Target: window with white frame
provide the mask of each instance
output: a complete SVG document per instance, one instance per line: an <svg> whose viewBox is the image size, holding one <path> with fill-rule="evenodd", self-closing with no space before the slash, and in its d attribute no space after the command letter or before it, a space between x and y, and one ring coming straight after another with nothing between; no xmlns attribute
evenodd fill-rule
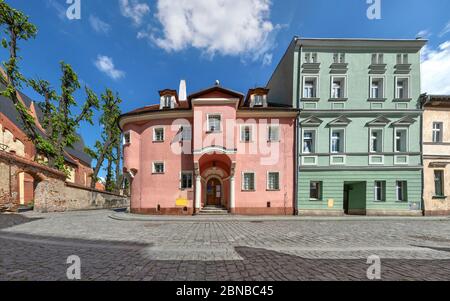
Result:
<svg viewBox="0 0 450 301"><path fill-rule="evenodd" d="M370 94L370 98L373 99L377 99L384 98L384 79L382 78L371 78Z"/></svg>
<svg viewBox="0 0 450 301"><path fill-rule="evenodd" d="M333 62L336 64L340 63L341 64L345 63L345 53L334 53L333 58Z"/></svg>
<svg viewBox="0 0 450 301"><path fill-rule="evenodd" d="M332 81L331 98L335 98L333 99L340 98L345 98L346 96L346 78L344 77L332 77Z"/></svg>
<svg viewBox="0 0 450 301"><path fill-rule="evenodd" d="M156 142L163 142L164 140L164 128L154 128L153 135L153 141Z"/></svg>
<svg viewBox="0 0 450 301"><path fill-rule="evenodd" d="M443 123L441 122L433 122L432 137L432 142L435 143L442 143L443 141Z"/></svg>
<svg viewBox="0 0 450 301"><path fill-rule="evenodd" d="M268 190L278 190L280 189L280 185L279 180L280 182L280 176L279 172L269 172L267 178L267 186Z"/></svg>
<svg viewBox="0 0 450 301"><path fill-rule="evenodd" d="M305 52L304 62L307 63L317 63L317 53Z"/></svg>
<svg viewBox="0 0 450 301"><path fill-rule="evenodd" d="M386 182L382 181L375 181L374 184L374 200L377 202L381 202L385 201L385 190Z"/></svg>
<svg viewBox="0 0 450 301"><path fill-rule="evenodd" d="M397 54L397 64L408 64L408 54Z"/></svg>
<svg viewBox="0 0 450 301"><path fill-rule="evenodd" d="M252 140L252 127L249 125L242 125L241 128L241 142L251 142Z"/></svg>
<svg viewBox="0 0 450 301"><path fill-rule="evenodd" d="M343 129L331 129L331 143L330 141L331 148L331 152L334 153L344 153L345 151L345 130Z"/></svg>
<svg viewBox="0 0 450 301"><path fill-rule="evenodd" d="M254 95L254 106L259 107L263 106L263 95Z"/></svg>
<svg viewBox="0 0 450 301"><path fill-rule="evenodd" d="M315 153L316 133L316 131L314 130L304 130L303 133L303 153Z"/></svg>
<svg viewBox="0 0 450 301"><path fill-rule="evenodd" d="M192 139L192 127L190 125L186 125L181 128L181 132L182 140L185 141L191 141Z"/></svg>
<svg viewBox="0 0 450 301"><path fill-rule="evenodd" d="M155 174L161 174L165 173L165 166L164 162L154 162L153 165L153 171L151 171Z"/></svg>
<svg viewBox="0 0 450 301"><path fill-rule="evenodd" d="M384 55L381 53L376 53L372 54L372 64L376 65L383 64L384 64Z"/></svg>
<svg viewBox="0 0 450 301"><path fill-rule="evenodd" d="M221 130L221 115L208 115L208 132L215 133L220 132Z"/></svg>
<svg viewBox="0 0 450 301"><path fill-rule="evenodd" d="M396 96L395 94L396 99L408 99L409 97L409 78L403 77L405 78L401 78L400 77L396 78L396 87L395 92L396 90Z"/></svg>
<svg viewBox="0 0 450 301"><path fill-rule="evenodd" d="M370 131L370 152L375 153L381 153L383 150L383 130L381 129L371 128Z"/></svg>
<svg viewBox="0 0 450 301"><path fill-rule="evenodd" d="M191 189L193 186L193 172L191 171L183 171L182 173L181 171L180 184L180 188L183 189Z"/></svg>
<svg viewBox="0 0 450 301"><path fill-rule="evenodd" d="M316 181L311 181L310 184L310 200L321 200L322 198L322 182Z"/></svg>
<svg viewBox="0 0 450 301"><path fill-rule="evenodd" d="M444 171L442 170L435 170L434 173L435 192L435 196L439 197L443 197L445 195L444 186Z"/></svg>
<svg viewBox="0 0 450 301"><path fill-rule="evenodd" d="M408 131L405 127L405 129L395 129L395 152L407 152L408 150Z"/></svg>
<svg viewBox="0 0 450 301"><path fill-rule="evenodd" d="M131 133L129 130L127 133L126 131L123 135L123 143L124 145L128 145L131 144Z"/></svg>
<svg viewBox="0 0 450 301"><path fill-rule="evenodd" d="M172 96L166 95L168 96L164 96L163 101L163 108L171 108Z"/></svg>
<svg viewBox="0 0 450 301"><path fill-rule="evenodd" d="M271 142L278 142L280 138L280 127L277 125L269 125L268 128L268 141Z"/></svg>
<svg viewBox="0 0 450 301"><path fill-rule="evenodd" d="M242 186L242 190L245 191L255 191L255 173L251 172L245 172L243 173Z"/></svg>
<svg viewBox="0 0 450 301"><path fill-rule="evenodd" d="M407 182L405 181L396 181L396 193L397 201L399 202L403 202L407 201Z"/></svg>
<svg viewBox="0 0 450 301"><path fill-rule="evenodd" d="M303 98L317 98L318 84L318 78L316 77L304 77L303 90Z"/></svg>

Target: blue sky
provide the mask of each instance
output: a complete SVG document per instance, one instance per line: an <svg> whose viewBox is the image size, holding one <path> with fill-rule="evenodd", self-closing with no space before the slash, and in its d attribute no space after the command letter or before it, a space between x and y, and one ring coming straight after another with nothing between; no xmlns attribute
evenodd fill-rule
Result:
<svg viewBox="0 0 450 301"><path fill-rule="evenodd" d="M36 39L21 45L23 60L21 65L24 74L29 77L39 77L51 81L57 88L60 75L58 62L62 60L72 65L82 82L100 94L106 87L118 92L124 101L122 108L124 112L140 107L156 103L158 99L157 91L166 88L178 89L180 78L187 81L188 93L210 86L218 78L225 87L244 92L256 85L265 85L293 36L321 37L414 38L420 33L430 40L424 55L424 65L429 79L438 75L443 79L437 83L425 78L426 89L436 93L450 93L450 0L381 0L381 20L368 20L366 13L368 6L365 0L200 0L81 0L81 20L70 20L65 16L68 5L65 0L6 0L10 5L25 12L40 31ZM81 124L80 132L88 145L93 145L99 134L99 127ZM34 99L40 99L28 87L24 91ZM84 94L78 92L77 97L81 104ZM2 62L6 57L6 51L0 51Z"/></svg>

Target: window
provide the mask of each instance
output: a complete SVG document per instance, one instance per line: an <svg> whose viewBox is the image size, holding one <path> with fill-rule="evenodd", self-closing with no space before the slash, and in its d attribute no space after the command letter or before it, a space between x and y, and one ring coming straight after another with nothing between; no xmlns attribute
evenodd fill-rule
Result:
<svg viewBox="0 0 450 301"><path fill-rule="evenodd" d="M304 77L303 94L303 98L316 98L317 96L317 77Z"/></svg>
<svg viewBox="0 0 450 301"><path fill-rule="evenodd" d="M305 63L317 63L317 53L313 53L307 52L305 54Z"/></svg>
<svg viewBox="0 0 450 301"><path fill-rule="evenodd" d="M131 132L127 131L129 132L125 132L123 138L123 144L126 145L131 144Z"/></svg>
<svg viewBox="0 0 450 301"><path fill-rule="evenodd" d="M255 175L256 174L247 172L248 173L243 173L243 177L242 190L245 191L254 191L255 189Z"/></svg>
<svg viewBox="0 0 450 301"><path fill-rule="evenodd" d="M376 65L380 64L384 64L384 55L380 53L374 53L376 54L372 54L372 64Z"/></svg>
<svg viewBox="0 0 450 301"><path fill-rule="evenodd" d="M434 173L435 191L435 196L439 197L443 197L444 195L444 171L442 170L435 170Z"/></svg>
<svg viewBox="0 0 450 301"><path fill-rule="evenodd" d="M172 96L164 96L163 103L163 108L171 108L171 106Z"/></svg>
<svg viewBox="0 0 450 301"><path fill-rule="evenodd" d="M268 141L271 142L278 142L279 140L279 126L270 125L268 128Z"/></svg>
<svg viewBox="0 0 450 301"><path fill-rule="evenodd" d="M397 201L402 202L408 201L407 200L407 182L405 181L397 181L396 184L396 191Z"/></svg>
<svg viewBox="0 0 450 301"><path fill-rule="evenodd" d="M208 131L212 133L216 133L221 131L221 116L219 115L209 115L208 118Z"/></svg>
<svg viewBox="0 0 450 301"><path fill-rule="evenodd" d="M251 126L245 125L241 127L241 142L251 142L252 140L252 130Z"/></svg>
<svg viewBox="0 0 450 301"><path fill-rule="evenodd" d="M432 139L433 143L442 143L443 141L443 137L442 133L443 129L443 123L441 122L434 122L433 125L432 135Z"/></svg>
<svg viewBox="0 0 450 301"><path fill-rule="evenodd" d="M181 181L180 185L181 189L191 189L193 186L193 173L191 172L182 172L181 175Z"/></svg>
<svg viewBox="0 0 450 301"><path fill-rule="evenodd" d="M375 153L379 153L383 151L383 130L381 129L370 129L370 152Z"/></svg>
<svg viewBox="0 0 450 301"><path fill-rule="evenodd" d="M385 201L385 182L383 181L375 181L374 186L374 200L377 202L381 202Z"/></svg>
<svg viewBox="0 0 450 301"><path fill-rule="evenodd" d="M334 153L344 153L345 151L344 147L345 139L345 131L342 129L332 129L331 132L331 152Z"/></svg>
<svg viewBox="0 0 450 301"><path fill-rule="evenodd" d="M261 95L255 95L254 98L254 106L261 107L259 106L263 106L263 96Z"/></svg>
<svg viewBox="0 0 450 301"><path fill-rule="evenodd" d="M397 64L408 64L408 54L397 54Z"/></svg>
<svg viewBox="0 0 450 301"><path fill-rule="evenodd" d="M270 172L269 171L267 180L268 182L267 184L268 190L279 190L280 188L279 181L280 177L279 176L279 172Z"/></svg>
<svg viewBox="0 0 450 301"><path fill-rule="evenodd" d="M408 150L407 145L408 141L407 136L408 132L407 129L395 129L395 152L407 152Z"/></svg>
<svg viewBox="0 0 450 301"><path fill-rule="evenodd" d="M377 99L384 98L384 82L383 78L372 78L371 81L370 94L370 98L373 99Z"/></svg>
<svg viewBox="0 0 450 301"><path fill-rule="evenodd" d="M183 126L181 129L182 141L191 141L192 139L192 127L190 126Z"/></svg>
<svg viewBox="0 0 450 301"><path fill-rule="evenodd" d="M334 53L333 58L333 62L336 64L341 63L341 64L345 63L345 53Z"/></svg>
<svg viewBox="0 0 450 301"><path fill-rule="evenodd" d="M409 97L409 79L407 78L397 78L396 81L396 99L408 99Z"/></svg>
<svg viewBox="0 0 450 301"><path fill-rule="evenodd" d="M303 153L315 153L315 144L316 136L315 138L316 132L313 130L305 130L303 133Z"/></svg>
<svg viewBox="0 0 450 301"><path fill-rule="evenodd" d="M153 141L156 142L163 142L164 140L164 128L155 128L154 130L153 137Z"/></svg>
<svg viewBox="0 0 450 301"><path fill-rule="evenodd" d="M310 182L310 199L313 200L321 200L322 196L322 182L319 182L314 181Z"/></svg>
<svg viewBox="0 0 450 301"><path fill-rule="evenodd" d="M153 165L153 173L156 174L163 174L165 171L165 167L163 162L154 162Z"/></svg>
<svg viewBox="0 0 450 301"><path fill-rule="evenodd" d="M332 77L332 81L331 98L345 98L346 96L345 77Z"/></svg>

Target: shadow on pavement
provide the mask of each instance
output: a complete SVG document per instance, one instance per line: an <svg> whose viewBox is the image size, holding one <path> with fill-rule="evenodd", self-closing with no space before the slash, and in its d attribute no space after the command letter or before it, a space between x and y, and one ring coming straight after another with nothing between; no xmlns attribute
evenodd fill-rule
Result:
<svg viewBox="0 0 450 301"><path fill-rule="evenodd" d="M269 250L244 246L235 247L235 250L244 260L197 261L183 260L180 254L180 260L155 260L146 254L145 249L154 246L150 244L140 244L123 241L98 241L7 233L0 231L0 280L66 280L66 270L71 265L66 263L68 256L75 255L80 256L82 280L142 280L175 281L245 281L324 280L342 281L347 280L367 280L366 273L369 266L364 259L310 259ZM450 280L450 260L416 260L382 259L382 280Z"/></svg>

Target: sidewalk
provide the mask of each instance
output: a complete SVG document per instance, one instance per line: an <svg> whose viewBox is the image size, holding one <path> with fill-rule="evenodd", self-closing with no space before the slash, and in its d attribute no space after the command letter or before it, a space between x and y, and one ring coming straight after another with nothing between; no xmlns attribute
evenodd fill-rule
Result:
<svg viewBox="0 0 450 301"><path fill-rule="evenodd" d="M135 221L158 222L208 222L225 221L248 222L280 221L285 221L289 222L296 221L387 221L385 220L394 221L450 221L450 217L443 216L437 217L405 217L385 216L381 217L375 216L353 216L331 217L319 217L297 216L242 216L236 215L214 216L167 216L145 215L140 215L123 212L112 212L108 217L112 219L122 221Z"/></svg>

